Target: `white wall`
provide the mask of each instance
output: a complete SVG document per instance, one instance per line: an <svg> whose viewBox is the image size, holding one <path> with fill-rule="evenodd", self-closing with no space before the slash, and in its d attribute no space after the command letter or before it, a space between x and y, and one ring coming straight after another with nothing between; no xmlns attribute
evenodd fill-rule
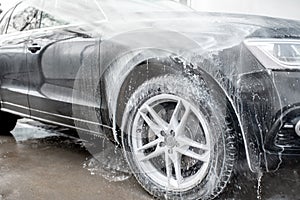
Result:
<svg viewBox="0 0 300 200"><path fill-rule="evenodd" d="M300 0L186 0L195 9L200 11L217 12L241 13L247 13L251 14L264 15L276 17L288 18L293 19L300 20ZM5 10L9 8L12 5L19 0L0 0L1 4L2 4L1 8ZM175 1L181 1L177 0Z"/></svg>
<svg viewBox="0 0 300 200"><path fill-rule="evenodd" d="M17 2L20 0L0 0L1 5L1 9L5 10L10 8L12 6Z"/></svg>
<svg viewBox="0 0 300 200"><path fill-rule="evenodd" d="M191 5L194 9L202 11L215 12L243 13L246 13L260 15L265 15L275 17L279 17L300 20L300 0L192 0Z"/></svg>

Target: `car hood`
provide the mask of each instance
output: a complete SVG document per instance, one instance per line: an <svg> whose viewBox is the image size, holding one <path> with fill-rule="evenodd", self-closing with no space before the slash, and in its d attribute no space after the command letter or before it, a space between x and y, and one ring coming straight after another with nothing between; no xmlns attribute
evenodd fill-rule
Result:
<svg viewBox="0 0 300 200"><path fill-rule="evenodd" d="M194 48L198 53L200 48L203 50L218 50L231 47L241 43L248 38L300 38L300 23L297 21L259 16L231 14L196 12L175 12L169 13L166 12L162 13L148 13L139 14L139 17L132 15L124 19L114 20L103 23L88 24L96 31L101 30L102 40L110 40L120 43L124 42L123 46L136 46L137 49L140 46L154 46L158 43L157 48L164 43L169 43L164 45L176 49L176 45L183 50ZM154 35L160 35L155 37L160 39L150 39ZM139 45L139 41L143 41L143 44ZM172 37L177 39L171 40Z"/></svg>

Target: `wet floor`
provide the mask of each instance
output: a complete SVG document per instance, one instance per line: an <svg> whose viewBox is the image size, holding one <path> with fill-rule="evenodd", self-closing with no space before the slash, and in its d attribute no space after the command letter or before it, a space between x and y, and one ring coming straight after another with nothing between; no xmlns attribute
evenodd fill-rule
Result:
<svg viewBox="0 0 300 200"><path fill-rule="evenodd" d="M65 134L68 130L46 125L29 120L20 120L17 127L13 132L14 137L8 137L0 136L0 200L17 200L56 199L69 200L78 199L91 200L95 199L104 200L136 200L145 200L152 199L127 172L123 170L113 169L109 170L107 163L97 163L83 147L82 142L72 137L67 137ZM269 174L265 174L261 177L251 173L247 170L245 163L241 162L241 166L245 166L235 172L233 179L224 193L218 199L240 199L244 200L261 199L289 200L300 199L300 158L286 158L284 164L277 172ZM112 165L114 161L110 160Z"/></svg>
<svg viewBox="0 0 300 200"><path fill-rule="evenodd" d="M91 171L83 166L90 161L91 156L82 146L79 142L72 138L66 137L63 135L57 135L52 126L48 127L51 131L47 132L45 126L36 128L31 121L22 121L13 132L16 138L8 137L0 137L0 200L18 200L53 199L68 200L81 199L85 200L94 199L108 200L113 199L127 200L130 199L143 200L152 199L143 190L133 178L120 182L111 182L94 172L95 175L91 175Z"/></svg>

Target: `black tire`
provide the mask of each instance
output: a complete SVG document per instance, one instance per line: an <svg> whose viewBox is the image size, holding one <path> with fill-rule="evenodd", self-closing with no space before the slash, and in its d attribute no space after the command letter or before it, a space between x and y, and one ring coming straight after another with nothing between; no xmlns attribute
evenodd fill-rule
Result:
<svg viewBox="0 0 300 200"><path fill-rule="evenodd" d="M128 101L123 117L122 128L122 139L125 155L131 169L139 183L152 195L161 199L212 199L219 195L226 186L231 176L234 167L236 156L236 134L232 127L232 117L227 107L228 103L225 96L218 91L216 85L209 83L201 77L193 78L186 77L182 75L168 75L154 78L146 82L137 89ZM203 115L209 128L210 140L209 145L212 147L209 152L210 157L204 177L191 187L182 190L177 188L177 189L168 188L160 182L153 180L150 174L142 170L142 168L135 155L133 144L134 139L132 135L133 127L135 118L140 109L145 102L152 98L163 94L167 94L182 98L196 107ZM197 164L198 168L191 168L194 170L200 169L200 165L201 161L197 160ZM149 135L150 127L147 131L143 129L141 134L145 133ZM180 164L180 173L186 173ZM175 164L172 165L172 177L174 172L174 168ZM143 154L146 155L146 150L143 150ZM181 163L183 158L180 156L180 162ZM155 150L159 147L154 145Z"/></svg>
<svg viewBox="0 0 300 200"><path fill-rule="evenodd" d="M3 112L0 111L0 123L1 121L0 130L0 135L5 136L11 136L11 134L10 132L15 128L18 118L18 117L14 115L9 113Z"/></svg>

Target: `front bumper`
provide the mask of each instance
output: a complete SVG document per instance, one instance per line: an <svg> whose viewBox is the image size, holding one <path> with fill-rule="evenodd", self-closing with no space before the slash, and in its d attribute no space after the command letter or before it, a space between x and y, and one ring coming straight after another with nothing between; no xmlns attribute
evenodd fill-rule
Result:
<svg viewBox="0 0 300 200"><path fill-rule="evenodd" d="M278 95L279 103L279 107L277 108L276 115L274 116L272 121L274 122L269 130L266 134L264 145L265 145L265 149L272 153L293 154L291 155L300 154L300 136L296 132L295 128L300 119L300 70L294 70L292 71L289 70L285 71L272 71L273 83Z"/></svg>

